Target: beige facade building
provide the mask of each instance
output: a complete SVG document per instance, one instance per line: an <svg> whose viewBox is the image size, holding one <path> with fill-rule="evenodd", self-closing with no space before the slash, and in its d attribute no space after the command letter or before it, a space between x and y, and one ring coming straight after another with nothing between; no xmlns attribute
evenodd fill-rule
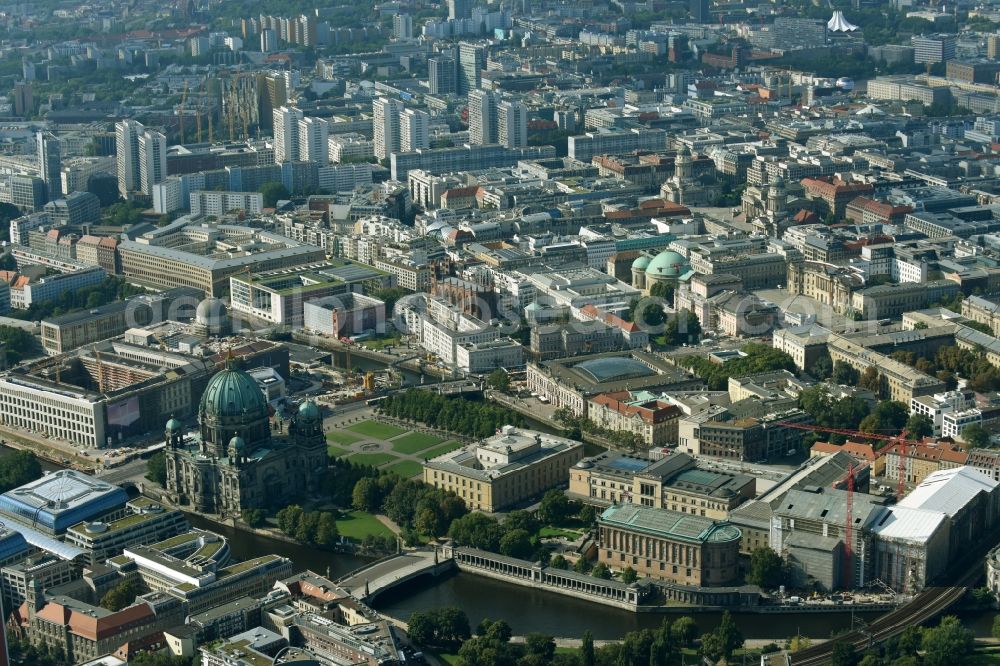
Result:
<svg viewBox="0 0 1000 666"><path fill-rule="evenodd" d="M618 572L630 567L640 575L680 584L699 586L724 586L732 583L738 576L740 529L728 523L681 513L626 503L608 507L598 520L598 561Z"/></svg>
<svg viewBox="0 0 1000 666"><path fill-rule="evenodd" d="M569 469L583 458L583 443L534 431L522 430L509 425L503 427L502 432L478 444L471 445L426 461L423 470L423 479L426 484L456 493L470 510L494 512L545 492L564 483Z"/></svg>
<svg viewBox="0 0 1000 666"><path fill-rule="evenodd" d="M599 506L632 502L645 506L721 520L728 516L728 512L754 496L755 480L745 475L699 468L694 458L684 453L672 453L656 461L611 451L580 461L569 472L569 494L581 501Z"/></svg>
<svg viewBox="0 0 1000 666"><path fill-rule="evenodd" d="M590 399L588 409L589 419L601 427L614 431L631 433L642 439L643 443L652 446L661 446L677 443L677 421L682 412L676 405L660 400L637 399L629 392L623 391L614 393L601 394Z"/></svg>

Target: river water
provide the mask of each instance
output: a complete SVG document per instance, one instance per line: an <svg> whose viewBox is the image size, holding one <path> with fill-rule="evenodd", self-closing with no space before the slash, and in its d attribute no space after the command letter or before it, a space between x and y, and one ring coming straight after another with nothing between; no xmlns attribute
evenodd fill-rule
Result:
<svg viewBox="0 0 1000 666"><path fill-rule="evenodd" d="M664 616L657 614L637 614L549 592L505 584L495 580L464 573L457 573L440 577L415 580L380 596L374 606L391 616L406 620L414 611L441 606L458 606L466 612L473 627L485 618L506 620L517 635L536 631L560 637L579 637L589 629L596 639L613 639L635 629L658 626ZM234 557L242 560L265 554L276 553L291 558L297 571L308 569L335 579L366 564L367 559L347 554L328 552L265 537L214 523L200 516L188 514L192 526L214 531L228 538ZM851 612L835 613L804 613L772 615L749 613L735 613L734 618L746 638L783 639L799 633L814 638L827 638L833 632L851 627ZM995 612L971 611L957 613L964 623L978 636L989 637ZM719 622L719 613L692 613L700 631L710 630ZM870 622L878 614L858 612L858 617ZM13 450L0 446L0 463ZM42 461L45 471L56 470L58 466Z"/></svg>

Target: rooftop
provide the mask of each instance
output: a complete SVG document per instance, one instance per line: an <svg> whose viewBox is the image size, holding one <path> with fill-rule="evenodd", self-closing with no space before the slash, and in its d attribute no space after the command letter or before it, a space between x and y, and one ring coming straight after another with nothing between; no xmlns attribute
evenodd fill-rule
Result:
<svg viewBox="0 0 1000 666"><path fill-rule="evenodd" d="M736 527L728 523L684 513L626 503L609 507L601 515L599 521L603 524L621 527L653 535L697 543L712 542L726 542L740 539L741 531Z"/></svg>

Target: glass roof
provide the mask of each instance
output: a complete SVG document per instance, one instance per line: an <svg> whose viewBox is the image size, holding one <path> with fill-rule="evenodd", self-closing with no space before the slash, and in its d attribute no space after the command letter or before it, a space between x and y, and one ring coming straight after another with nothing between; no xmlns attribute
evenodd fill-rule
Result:
<svg viewBox="0 0 1000 666"><path fill-rule="evenodd" d="M612 357L608 358L600 358L584 361L577 364L573 367L587 378L597 383L601 383L654 375L654 371L642 363L632 358Z"/></svg>

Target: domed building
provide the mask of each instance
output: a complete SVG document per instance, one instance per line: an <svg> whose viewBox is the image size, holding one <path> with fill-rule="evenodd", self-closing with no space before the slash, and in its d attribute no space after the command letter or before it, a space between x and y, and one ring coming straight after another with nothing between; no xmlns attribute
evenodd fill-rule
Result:
<svg viewBox="0 0 1000 666"><path fill-rule="evenodd" d="M198 408L199 431L186 437L179 420L171 419L166 424L167 491L174 503L187 504L204 513L236 515L244 509L268 506L283 506L298 497L318 490L327 466L327 456L320 409L311 401L303 402L285 434L273 434L268 404L257 382L230 359L224 368L209 381Z"/></svg>
<svg viewBox="0 0 1000 666"><path fill-rule="evenodd" d="M658 283L665 282L675 285L681 278L691 270L689 261L677 252L669 249L661 252L651 259L646 256L641 256L632 263L632 286L648 294L653 286Z"/></svg>
<svg viewBox="0 0 1000 666"><path fill-rule="evenodd" d="M201 301L196 309L193 333L205 337L226 335L230 330L230 321L225 302L220 299L212 297Z"/></svg>

